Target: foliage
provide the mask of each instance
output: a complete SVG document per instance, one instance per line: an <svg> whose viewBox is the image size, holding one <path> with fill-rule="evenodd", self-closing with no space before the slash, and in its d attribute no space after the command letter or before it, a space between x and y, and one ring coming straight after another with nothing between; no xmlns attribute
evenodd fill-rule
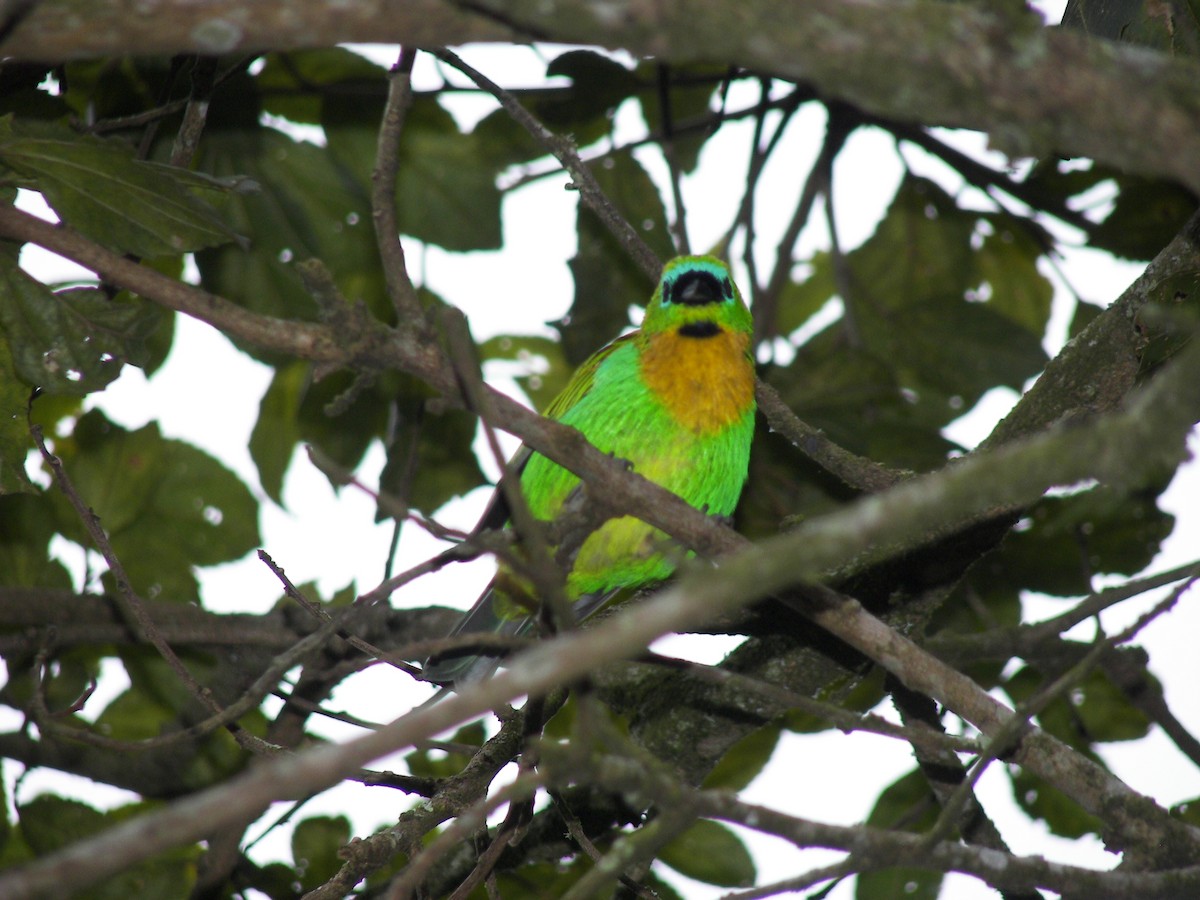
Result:
<svg viewBox="0 0 1200 900"><path fill-rule="evenodd" d="M17 821L0 823L0 874L249 770L268 743L292 752L321 737L313 713L364 660L343 638L362 638L391 654L440 630L411 618L339 626L338 636L284 661L261 691L254 682L319 625L285 599L274 611L231 622L206 608L203 573L259 547L263 504L283 505L286 478L306 445L339 488L377 445L386 456L377 515L408 531L485 482L473 448L478 420L432 379L375 365L363 333L345 331L349 365L280 350L238 323L265 315L285 334L362 318L433 353L448 353L447 309L463 300L420 284L406 307L378 252L373 195L380 126L396 74L342 47L233 59L133 57L0 67L0 202L9 207L19 190L39 194L74 235L143 271L196 286L232 304L213 320L241 350L272 369L248 449L259 481L250 485L204 450L165 435L157 421L127 429L106 418L96 397L131 365L154 373L172 346L177 303L154 287L131 292L124 275L54 284L33 275L9 226L0 248L0 643L9 672L0 700L38 727L0 735L6 773L45 765L134 791L146 800L106 812L50 792L16 803ZM1096 251L1148 262L1184 227L1196 198L1168 180L1053 156L1009 169L968 161L929 123L895 124L772 75L726 67L726 59L637 62L588 48L546 49L545 84L515 94L550 131L573 140L614 210L661 260L675 253L684 218L671 186L737 142L752 142L749 167L723 173L747 193L722 232L757 315L760 376L797 416L842 448L895 474L941 471L965 452L948 429L1000 387L1017 393L1059 360L1055 322L1074 315L1073 334L1107 315L1054 292L1064 217ZM292 828L290 856L259 867L245 855L246 835L237 829L139 861L90 889L89 896L295 896L354 874L338 891L409 871L438 846L437 827L462 828L461 847L421 870L434 894L468 882L479 858L497 867L493 888L508 898L608 889L615 880L671 897L671 870L714 886L749 887L759 877L742 831L688 810L687 796L736 797L785 751L781 733L850 727L787 696L817 697L857 716L885 694L869 663L770 602L721 627L745 638L717 671L735 682L718 702L684 672L600 674L552 720L536 704L411 750L395 783L423 800L380 799L389 827L370 837L344 816L309 815ZM1135 576L1152 562L1175 523L1158 502L1173 473L1156 467L1119 484L1085 484L960 529L946 525L872 567L851 556L827 579L909 637L942 649L974 681L1009 697L1040 729L1102 768L1106 743L1139 740L1165 718L1162 688L1131 649L1097 657L1055 697L1039 693L1087 654L1090 644L1058 633L1022 644L1023 604L1035 590L1074 606L1105 576ZM549 150L500 108L464 128L450 88L421 89L404 111L393 199L411 278L420 254L505 253L502 209L524 184L558 171ZM572 305L549 338L524 313L523 296L539 279L483 286L513 327L476 347L486 373L505 367L542 410L585 356L629 325L630 308L647 299L654 281L588 200L577 203ZM831 157L805 173L779 157L801 110L829 109L830 128L890 130L909 164L872 234L855 248L762 249L767 199L842 189ZM774 422L760 428L736 530L762 540L844 507L869 489L823 466ZM1195 322L1197 272L1179 274L1126 319L1133 370L1102 361L1073 372L1101 399L1079 414L1102 416L1184 351ZM1017 764L1007 772L1023 812L1059 836L1110 835L1112 822ZM489 838L478 811L499 768L520 757L524 778L543 752L576 754L573 777L547 778L548 805L516 796ZM893 834L924 833L937 821L940 797L918 769L880 791L867 825ZM857 897L936 896L946 870L925 860L875 861L863 850ZM606 755L661 764L679 779L672 791L588 779ZM254 700L218 728L204 702L146 640L157 627L219 706ZM116 669L130 682L97 711L87 698ZM297 263L321 260L336 298L322 297ZM1114 199L1101 216L1069 215L1101 185ZM185 126L203 96L204 132L188 146ZM836 238L836 217L818 204L807 211ZM631 142L621 116L642 121L646 139ZM261 702L272 689L298 700L280 709ZM219 372L196 372L221 403ZM98 546L87 524L95 516L111 547ZM1195 821L1195 801L1173 811L1177 821ZM688 197L693 226L706 198ZM327 616L356 606L315 603ZM221 859L221 838L243 850ZM1117 678L1117 659L1139 677ZM51 452L70 482L58 484ZM620 717L597 713L597 697Z"/></svg>

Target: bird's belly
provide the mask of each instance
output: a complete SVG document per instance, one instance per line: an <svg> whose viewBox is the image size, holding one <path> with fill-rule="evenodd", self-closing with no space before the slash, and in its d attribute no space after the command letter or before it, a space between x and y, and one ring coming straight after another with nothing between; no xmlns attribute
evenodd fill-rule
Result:
<svg viewBox="0 0 1200 900"><path fill-rule="evenodd" d="M685 429L660 429L656 434L643 430L627 432L604 448L615 456L629 461L635 472L673 492L693 506L713 515L731 516L740 494L748 463L749 438L736 432L721 437L699 436ZM606 521L583 542L568 577L568 594L573 597L667 579L687 554L663 532L632 516L622 516Z"/></svg>
<svg viewBox="0 0 1200 900"><path fill-rule="evenodd" d="M580 429L598 449L629 462L637 473L675 493L691 505L713 515L731 515L737 502L747 473L754 412L752 398L740 418L704 430L679 417L637 377L613 378L604 382L598 374L596 387L561 417L561 421ZM685 555L662 532L628 515L607 521L583 541L568 577L568 594L573 597L654 582L668 577ZM529 460L522 477L522 487L533 515L543 520L554 520L580 479L536 452Z"/></svg>

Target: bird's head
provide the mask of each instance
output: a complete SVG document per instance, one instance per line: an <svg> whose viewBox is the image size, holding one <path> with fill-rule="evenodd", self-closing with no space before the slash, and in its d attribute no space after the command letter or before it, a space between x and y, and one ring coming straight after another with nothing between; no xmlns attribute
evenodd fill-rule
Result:
<svg viewBox="0 0 1200 900"><path fill-rule="evenodd" d="M648 307L641 329L646 336L673 331L681 337L700 339L713 337L723 332L749 333L752 329L752 319L725 263L712 256L681 256L673 259L666 264L658 287Z"/></svg>

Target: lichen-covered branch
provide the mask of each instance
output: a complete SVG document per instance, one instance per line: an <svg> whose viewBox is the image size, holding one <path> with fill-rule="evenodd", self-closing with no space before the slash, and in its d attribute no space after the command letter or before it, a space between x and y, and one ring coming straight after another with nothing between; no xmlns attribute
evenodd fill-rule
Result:
<svg viewBox="0 0 1200 900"><path fill-rule="evenodd" d="M619 5L567 0L548 5L539 0L475 3L479 15L447 0L348 2L341 0L294 0L248 4L235 0L170 0L91 3L78 0L42 0L6 40L0 54L51 61L127 54L225 53L321 46L351 42L391 42L417 46L452 46L475 42L538 39L605 46L671 62L726 62L812 84L824 96L853 104L877 116L988 132L994 145L1013 155L1041 155L1051 152L1091 157L1127 170L1171 177L1200 193L1200 69L1194 61L1043 27L1033 14L1009 16L981 5L928 3L921 0L812 0L800 8L787 0L748 0L735 4L706 0L672 3L635 0Z"/></svg>

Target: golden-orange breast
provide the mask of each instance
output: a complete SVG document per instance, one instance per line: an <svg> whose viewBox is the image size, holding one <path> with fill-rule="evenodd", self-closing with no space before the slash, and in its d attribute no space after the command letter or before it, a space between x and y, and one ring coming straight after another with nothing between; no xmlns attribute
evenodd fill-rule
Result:
<svg viewBox="0 0 1200 900"><path fill-rule="evenodd" d="M663 402L673 417L687 428L698 434L715 433L740 420L754 403L754 371L748 356L749 335L722 330L710 337L686 337L672 330L652 335L642 349L640 365L643 380L652 393Z"/></svg>

